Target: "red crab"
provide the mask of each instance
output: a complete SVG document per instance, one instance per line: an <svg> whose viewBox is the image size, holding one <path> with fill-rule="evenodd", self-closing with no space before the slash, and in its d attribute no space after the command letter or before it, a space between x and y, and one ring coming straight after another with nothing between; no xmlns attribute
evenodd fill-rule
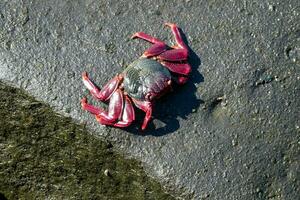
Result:
<svg viewBox="0 0 300 200"><path fill-rule="evenodd" d="M140 38L152 43L152 46L145 51L141 57L133 62L121 73L117 75L106 84L101 90L97 88L89 78L86 71L82 75L84 85L88 88L92 96L101 101L105 102L109 101L108 111L94 106L87 103L87 99L83 98L81 101L82 108L95 115L98 122L104 125L108 125L116 127L128 127L135 119L135 113L133 105L142 110L146 113L142 126L143 131L146 127L151 117L154 101L171 90L172 84L174 80L177 84L183 84L187 81L191 68L187 61L189 53L187 45L184 43L177 25L170 23L166 23L165 25L171 28L177 44L171 47L167 46L164 42L143 32L138 32L133 35L132 38Z"/></svg>

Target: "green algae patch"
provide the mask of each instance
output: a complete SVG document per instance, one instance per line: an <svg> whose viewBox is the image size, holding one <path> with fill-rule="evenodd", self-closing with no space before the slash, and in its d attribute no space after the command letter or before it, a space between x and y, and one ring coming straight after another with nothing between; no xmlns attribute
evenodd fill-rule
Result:
<svg viewBox="0 0 300 200"><path fill-rule="evenodd" d="M108 142L97 139L86 131L84 127L79 125L74 124L70 118L63 117L52 111L50 107L40 102L29 96L22 91L0 83L0 174L0 198L5 199L73 199L173 199L175 198L164 192L160 184L151 178L147 177L139 162L131 159L126 159L112 150L112 145Z"/></svg>

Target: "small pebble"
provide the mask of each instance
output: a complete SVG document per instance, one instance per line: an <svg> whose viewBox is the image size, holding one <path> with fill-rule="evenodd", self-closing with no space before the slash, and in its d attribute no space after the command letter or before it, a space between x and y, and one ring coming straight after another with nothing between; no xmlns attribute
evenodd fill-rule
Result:
<svg viewBox="0 0 300 200"><path fill-rule="evenodd" d="M237 146L238 143L237 140L233 139L232 142L232 146Z"/></svg>
<svg viewBox="0 0 300 200"><path fill-rule="evenodd" d="M108 169L107 168L104 172L104 175L107 176L111 176L111 175Z"/></svg>
<svg viewBox="0 0 300 200"><path fill-rule="evenodd" d="M270 11L275 11L276 7L273 5L269 5L269 7L268 7Z"/></svg>

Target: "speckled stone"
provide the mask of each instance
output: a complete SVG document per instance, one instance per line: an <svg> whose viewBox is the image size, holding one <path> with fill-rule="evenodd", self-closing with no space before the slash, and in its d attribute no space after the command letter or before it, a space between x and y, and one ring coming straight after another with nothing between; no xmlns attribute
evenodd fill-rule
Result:
<svg viewBox="0 0 300 200"><path fill-rule="evenodd" d="M242 1L224 1L220 0L204 1L189 0L183 1L166 1L160 0L130 1L78 0L74 1L48 0L31 1L1 0L0 5L0 79L27 90L30 94L50 104L56 111L73 118L78 122L87 122L87 127L95 134L111 141L121 151L142 161L149 173L171 188L184 190L198 199L296 199L299 194L299 123L300 39L300 0ZM171 44L174 42L170 29L162 27L164 22L175 22L181 27L193 52L190 59L193 69L190 81L157 103L153 115L154 119L144 133L138 131L143 116L130 128L126 130L105 127L98 124L91 115L81 110L79 100L88 94L81 81L81 72L86 70L100 87L127 65L140 56L149 45L144 41L129 39L132 34L138 31L143 31Z"/></svg>

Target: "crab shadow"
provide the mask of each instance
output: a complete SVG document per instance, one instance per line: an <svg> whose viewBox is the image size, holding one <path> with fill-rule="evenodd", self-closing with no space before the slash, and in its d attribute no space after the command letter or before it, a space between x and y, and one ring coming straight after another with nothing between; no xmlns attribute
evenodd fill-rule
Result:
<svg viewBox="0 0 300 200"><path fill-rule="evenodd" d="M191 113L196 112L200 105L204 102L196 96L197 89L195 85L204 81L204 77L199 73L198 69L201 64L200 58L190 47L188 43L185 35L180 31L186 44L188 45L190 54L188 61L192 68L190 78L187 83L181 86L175 86L173 92L166 95L159 99L154 105L152 116L153 117L145 131L141 131L140 125L141 125L145 114L137 109L136 110L136 120L134 124L127 128L125 130L133 134L146 136L147 135L157 136L157 137L172 133L180 128L178 117L188 121L188 117Z"/></svg>

